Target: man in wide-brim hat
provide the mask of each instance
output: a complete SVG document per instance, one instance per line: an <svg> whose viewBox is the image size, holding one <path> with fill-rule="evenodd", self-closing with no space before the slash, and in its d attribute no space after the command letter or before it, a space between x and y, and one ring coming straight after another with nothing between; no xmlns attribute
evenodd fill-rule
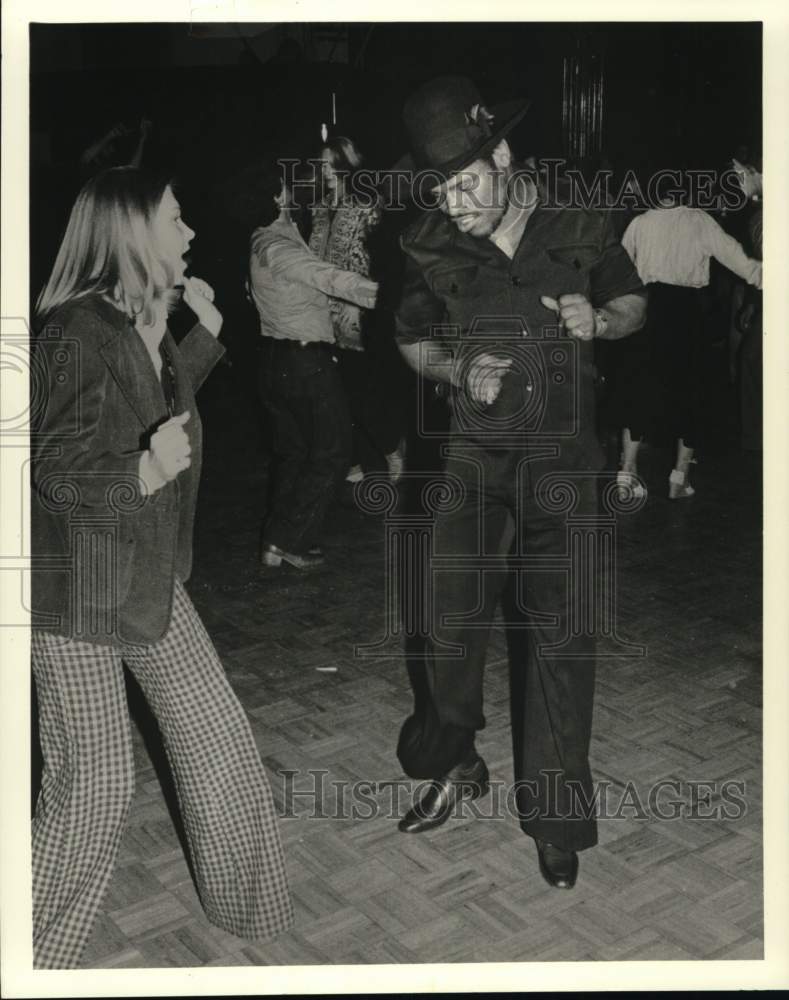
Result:
<svg viewBox="0 0 789 1000"><path fill-rule="evenodd" d="M536 840L541 873L552 886L571 888L578 873L578 851L597 843L589 759L598 611L593 602L599 579L587 546L594 541L598 478L604 459L595 434L592 338L620 339L641 327L646 312L643 285L605 215L593 210L549 204L534 177L515 163L506 136L527 112L528 101L487 109L473 82L463 77L444 77L428 83L407 100L403 116L411 145L410 166L416 198L429 186L436 201L401 237L407 268L397 316L397 338L403 356L420 374L452 387L452 422L444 477L448 493L436 515L433 553L442 561L431 573L433 615L425 659L426 685L415 684L415 709L401 730L397 753L405 772L414 778L433 779L426 793L400 822L402 832L417 833L444 823L460 799L484 793L489 773L475 746L476 732L484 727L482 679L490 624L500 595L505 594L511 673L516 805L522 829Z"/></svg>

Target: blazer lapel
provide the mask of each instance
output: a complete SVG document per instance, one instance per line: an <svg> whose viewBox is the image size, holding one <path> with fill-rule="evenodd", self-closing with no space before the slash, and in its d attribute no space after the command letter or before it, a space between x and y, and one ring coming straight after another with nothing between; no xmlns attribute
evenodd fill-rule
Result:
<svg viewBox="0 0 789 1000"><path fill-rule="evenodd" d="M191 405L190 400L192 396L191 381L189 375L184 366L178 363L178 349L168 327L165 333L163 343L172 361L175 378L175 415L182 413L186 407Z"/></svg>
<svg viewBox="0 0 789 1000"><path fill-rule="evenodd" d="M120 330L99 349L116 383L146 431L160 420L165 409L161 385L142 339L130 324L125 324L125 328Z"/></svg>

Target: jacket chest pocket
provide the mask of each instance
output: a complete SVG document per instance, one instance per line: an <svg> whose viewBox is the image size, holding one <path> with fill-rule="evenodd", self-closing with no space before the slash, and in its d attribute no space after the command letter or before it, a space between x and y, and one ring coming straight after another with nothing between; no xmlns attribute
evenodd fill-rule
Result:
<svg viewBox="0 0 789 1000"><path fill-rule="evenodd" d="M547 247L545 251L550 263L551 272L555 277L557 284L563 286L556 294L564 294L572 292L586 293L589 286L591 269L599 259L599 249L597 245L592 243L574 243Z"/></svg>
<svg viewBox="0 0 789 1000"><path fill-rule="evenodd" d="M479 289L479 268L475 265L465 265L443 270L432 275L430 281L434 294L444 302L450 322L467 326L478 309Z"/></svg>
<svg viewBox="0 0 789 1000"><path fill-rule="evenodd" d="M588 271L598 259L599 253L597 245L593 243L574 243L562 245L547 247L546 252L551 261L577 271Z"/></svg>
<svg viewBox="0 0 789 1000"><path fill-rule="evenodd" d="M440 271L434 274L431 279L431 284L436 295L447 302L454 299L464 298L476 293L476 288L479 268L475 265L466 265Z"/></svg>

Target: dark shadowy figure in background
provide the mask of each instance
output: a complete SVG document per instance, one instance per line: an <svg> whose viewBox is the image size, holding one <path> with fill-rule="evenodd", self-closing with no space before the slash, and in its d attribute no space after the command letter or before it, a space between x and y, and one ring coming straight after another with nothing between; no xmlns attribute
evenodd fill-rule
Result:
<svg viewBox="0 0 789 1000"><path fill-rule="evenodd" d="M153 122L143 115L137 128L131 128L123 122L115 122L108 131L85 148L80 156L80 169L85 178L110 167L123 166L141 167L145 149L150 135ZM134 136L138 136L134 146L130 148L129 141Z"/></svg>
<svg viewBox="0 0 789 1000"><path fill-rule="evenodd" d="M741 429L741 441L743 449L753 451L762 450L763 367L762 358L763 324L762 290L748 286L738 317L738 326L742 335L742 340L739 353L739 382ZM755 259L762 261L763 190L761 162L755 157L756 162L742 163L734 158L733 163L743 192L749 200L751 207L748 219L749 251Z"/></svg>

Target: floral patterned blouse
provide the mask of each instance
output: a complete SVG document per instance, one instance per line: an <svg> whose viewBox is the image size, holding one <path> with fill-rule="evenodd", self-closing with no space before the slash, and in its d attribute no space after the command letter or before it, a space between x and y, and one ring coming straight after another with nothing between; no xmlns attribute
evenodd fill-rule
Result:
<svg viewBox="0 0 789 1000"><path fill-rule="evenodd" d="M335 267L370 276L370 256L368 240L371 233L379 224L381 219L381 205L361 205L350 199L343 199L336 208L325 203L314 209L309 247L314 253ZM362 309L355 304L335 298L330 298L330 309L335 338L341 348L362 351L364 347L362 340Z"/></svg>

